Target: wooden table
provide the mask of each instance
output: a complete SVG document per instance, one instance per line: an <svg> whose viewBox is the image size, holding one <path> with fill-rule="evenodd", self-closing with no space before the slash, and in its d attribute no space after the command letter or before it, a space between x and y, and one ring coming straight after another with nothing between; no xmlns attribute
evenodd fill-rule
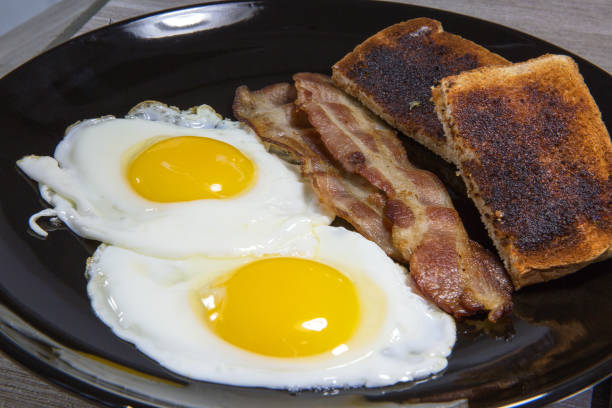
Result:
<svg viewBox="0 0 612 408"><path fill-rule="evenodd" d="M414 0L402 2L453 11L505 25L549 41L589 60L607 71L612 73L612 0L549 0L540 2L529 0ZM116 21L172 7L199 3L195 1L175 0L171 2L162 0L62 0L56 5L0 38L0 76L48 48L81 34ZM0 354L0 408L84 408L96 406L69 393L48 384ZM569 399L550 405L555 408L582 408L591 406L592 390L588 390Z"/></svg>

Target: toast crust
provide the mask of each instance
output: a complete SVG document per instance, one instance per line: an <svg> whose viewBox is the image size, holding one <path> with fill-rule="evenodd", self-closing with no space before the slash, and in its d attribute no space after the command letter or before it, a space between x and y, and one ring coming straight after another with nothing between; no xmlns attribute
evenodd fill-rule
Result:
<svg viewBox="0 0 612 408"><path fill-rule="evenodd" d="M443 123L456 163L487 228L512 278L515 288L560 277L592 263L612 257L612 148L609 135L596 105L574 61L567 56L547 55L525 62L503 67L486 67L444 78L433 91L436 112Z"/></svg>
<svg viewBox="0 0 612 408"><path fill-rule="evenodd" d="M452 156L441 126L434 112L430 87L443 77L486 65L499 65L510 64L507 60L464 38L444 31L440 22L427 18L417 18L390 26L369 38L333 66L333 80L339 87L358 99L365 105L392 126L421 143L448 161Z"/></svg>

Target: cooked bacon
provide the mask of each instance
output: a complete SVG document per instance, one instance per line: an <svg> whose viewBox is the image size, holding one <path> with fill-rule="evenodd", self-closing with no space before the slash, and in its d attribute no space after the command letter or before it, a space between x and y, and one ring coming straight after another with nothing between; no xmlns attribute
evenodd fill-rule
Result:
<svg viewBox="0 0 612 408"><path fill-rule="evenodd" d="M307 113L309 121L320 134L322 140L330 154L348 171L362 176L387 194L385 213L392 222L392 241L410 267L411 276L422 292L441 308L457 317L471 315L483 310L489 310L488 318L494 321L511 310L511 285L499 261L488 251L469 239L460 219L443 185L434 174L416 168L408 161L403 147L395 132L354 99L335 87L329 78L319 74L302 73L294 75L298 94L296 104Z"/></svg>
<svg viewBox="0 0 612 408"><path fill-rule="evenodd" d="M396 259L402 258L391 242L390 222L384 214L386 196L360 176L347 173L331 157L322 143L319 134L309 123L305 114L295 106L296 90L291 84L281 83L268 86L258 91L250 91L245 85L237 88L232 110L236 118L249 124L268 148L287 160L300 165L303 178L309 179L320 202L335 214L348 222L359 232L367 238L376 243L390 256Z"/></svg>

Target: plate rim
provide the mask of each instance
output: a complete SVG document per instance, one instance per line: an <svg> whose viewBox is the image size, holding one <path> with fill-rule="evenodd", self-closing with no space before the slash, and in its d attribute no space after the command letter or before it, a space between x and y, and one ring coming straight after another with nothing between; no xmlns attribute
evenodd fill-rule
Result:
<svg viewBox="0 0 612 408"><path fill-rule="evenodd" d="M17 71L22 67L51 52L79 40L83 39L91 34L96 34L110 28L115 28L141 20L167 13L184 10L218 5L235 4L278 4L287 3L283 0L214 0L214 1L203 3L197 3L189 5L168 8L132 17L111 23L80 34L41 52L10 71L0 78L2 80ZM585 63L607 75L612 77L612 73L608 73L605 69L581 56L560 46L518 29L510 27L504 24L494 22L481 18L457 12L434 7L423 6L392 0L332 0L336 3L345 3L349 4L362 3L394 4L410 8L420 8L424 10L433 10L437 12L446 13L464 18L478 21L482 23L491 24L516 34L517 33L528 39L534 39L551 47L556 48L577 61L578 64Z"/></svg>
<svg viewBox="0 0 612 408"><path fill-rule="evenodd" d="M17 362L28 369L32 374L61 387L65 390L84 399L100 403L117 403L116 397L126 399L120 403L125 402L142 406L147 406L127 395L119 395L90 385L82 379L69 374L30 353L9 338L6 333L0 330L0 348L10 360ZM569 397L594 386L612 376L612 351L605 360L601 360L587 371L567 379L552 389L537 395L515 401L502 407L538 406ZM240 4L259 4L267 7L282 4L283 0L221 0L211 2L174 7L137 16L100 27L77 36L57 45L30 59L1 77L0 82L11 77L25 66L35 63L41 57L54 52L60 48L68 46L104 31L116 29L133 23L137 21L178 11L216 6L224 6ZM385 0L340 0L335 3L349 3L354 5L356 1L362 4L393 4L412 9L432 10L470 20L476 20L483 23L490 24L514 34L518 34L527 39L534 39L545 45L556 49L573 58L580 66L585 64L610 77L606 70L584 58L559 46L517 29L498 23L456 12L437 8ZM4 297L0 295L0 306L6 307L8 312L21 319ZM35 331L46 335L35 327L24 321ZM0 312L0 323L4 324L4 317ZM45 374L40 373L41 363L44 367Z"/></svg>

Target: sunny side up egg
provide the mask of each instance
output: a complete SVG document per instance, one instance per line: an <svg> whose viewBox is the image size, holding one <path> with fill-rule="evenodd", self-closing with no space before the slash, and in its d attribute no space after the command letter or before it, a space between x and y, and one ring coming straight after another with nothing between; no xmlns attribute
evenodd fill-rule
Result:
<svg viewBox="0 0 612 408"><path fill-rule="evenodd" d="M152 101L139 104L123 119L108 116L80 122L70 127L56 149L53 157L27 156L16 163L24 173L39 183L40 194L52 207L32 216L30 224L36 232L47 234L35 224L38 217L57 217L78 235L159 257L179 258L199 254L218 256L241 256L247 254L288 254L296 240L301 246L309 245L312 252L316 243L309 232L314 225L328 225L333 219L319 205L310 188L300 180L299 171L268 153L250 128L222 118L206 105L183 111Z"/></svg>
<svg viewBox="0 0 612 408"><path fill-rule="evenodd" d="M294 389L371 386L382 386L425 377L444 368L455 340L455 328L453 319L413 292L407 283L405 270L394 262L378 247L358 234L339 227L320 226L313 229L319 244L315 255L302 257L245 257L229 259L194 257L182 260L158 259L113 246L102 245L88 263L88 291L95 312L115 333L172 371L196 379L236 385Z"/></svg>
<svg viewBox="0 0 612 408"><path fill-rule="evenodd" d="M250 129L220 117L206 104L183 112L154 101L137 105L123 120L110 116L80 122L70 127L52 157L27 156L18 162L19 167L38 183L42 197L53 207L33 215L29 224L44 235L35 222L40 217L57 217L79 235L105 242L87 262L88 291L95 313L118 335L172 371L197 379L237 385L295 389L386 385L423 378L444 368L455 340L454 320L411 290L404 268L394 263L380 248L357 233L329 226L332 217L323 211L295 168L268 153Z"/></svg>

